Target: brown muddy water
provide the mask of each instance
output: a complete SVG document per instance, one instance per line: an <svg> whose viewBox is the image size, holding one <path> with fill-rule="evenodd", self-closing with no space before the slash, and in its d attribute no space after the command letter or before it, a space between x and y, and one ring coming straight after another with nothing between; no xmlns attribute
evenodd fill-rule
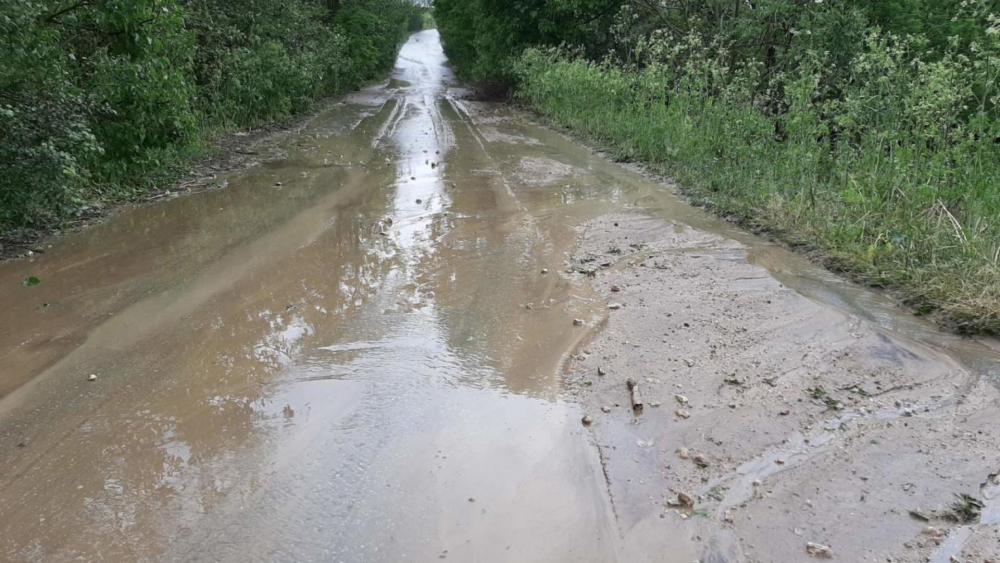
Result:
<svg viewBox="0 0 1000 563"><path fill-rule="evenodd" d="M606 304L586 276L566 272L582 224L609 213L638 212L737 241L782 283L823 304L863 318L902 339L923 342L987 377L1000 378L996 355L984 345L939 333L877 294L860 289L689 206L656 183L614 165L502 106L464 102L442 52L436 30L416 33L402 49L391 81L351 96L272 148L278 158L217 179L223 188L126 210L100 225L55 241L44 254L0 266L0 561L567 561L664 560L654 552L635 557L637 540L620 529L609 481L630 478L606 473L574 396L565 385L567 359L608 320Z"/></svg>

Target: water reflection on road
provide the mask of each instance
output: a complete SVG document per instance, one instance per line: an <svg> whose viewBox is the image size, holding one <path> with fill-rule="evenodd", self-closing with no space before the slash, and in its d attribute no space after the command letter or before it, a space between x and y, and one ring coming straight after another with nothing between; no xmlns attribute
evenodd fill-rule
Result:
<svg viewBox="0 0 1000 563"><path fill-rule="evenodd" d="M6 560L95 560L425 560L442 556L466 560L607 560L615 551L615 535L602 475L585 439L575 408L560 400L559 362L585 334L567 321L597 307L583 283L557 275L572 238L571 224L540 225L533 208L518 200L467 117L446 98L452 79L434 30L410 38L389 85L362 91L280 144L285 158L222 179L227 188L127 211L98 227L60 241L39 261L6 265L0 274L8 282L29 268L44 281L35 292L2 296L11 317L25 320L2 330L4 466L0 475L0 548ZM53 304L39 313L35 301Z"/></svg>
<svg viewBox="0 0 1000 563"><path fill-rule="evenodd" d="M598 457L580 422L581 413L564 396L562 364L606 315L584 277L563 272L579 224L602 213L640 207L677 223L747 237L689 207L653 183L614 167L553 133L524 122L502 107L483 106L475 117L457 95L435 30L415 34L403 48L391 81L353 95L274 147L284 157L219 179L226 188L127 210L102 225L60 240L41 258L0 265L0 561L425 561L442 557L459 561L610 561L618 558L620 537ZM846 286L803 278L808 268L780 253L750 255L807 293L823 287L831 295L863 295ZM20 287L25 275L37 275L40 286Z"/></svg>

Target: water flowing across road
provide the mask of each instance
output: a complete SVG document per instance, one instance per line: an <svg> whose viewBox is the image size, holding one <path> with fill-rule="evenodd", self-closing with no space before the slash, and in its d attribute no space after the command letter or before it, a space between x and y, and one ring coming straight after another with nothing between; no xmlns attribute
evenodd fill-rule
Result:
<svg viewBox="0 0 1000 563"><path fill-rule="evenodd" d="M608 312L585 276L564 274L580 223L605 213L641 206L697 227L740 236L637 174L624 171L546 129L512 117L510 109L462 102L435 30L416 33L403 48L390 82L354 94L269 148L279 156L251 169L219 177L222 188L125 210L102 224L59 240L41 257L0 265L0 559L7 561L547 561L602 562L628 558L598 452L563 381L565 360L600 326ZM794 271L781 281L843 300L869 294L851 289L839 293ZM22 288L20 279L31 274L42 283ZM909 333L931 333L917 322Z"/></svg>

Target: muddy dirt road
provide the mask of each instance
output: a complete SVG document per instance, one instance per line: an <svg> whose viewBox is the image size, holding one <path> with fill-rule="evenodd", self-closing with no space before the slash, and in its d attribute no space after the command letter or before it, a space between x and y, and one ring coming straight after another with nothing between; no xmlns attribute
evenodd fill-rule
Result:
<svg viewBox="0 0 1000 563"><path fill-rule="evenodd" d="M986 561L1000 553L1000 430L997 415L1000 362L990 345L943 335L880 296L845 283L793 255L689 207L659 183L614 165L505 107L464 101L442 53L436 30L412 35L388 84L361 91L293 133L260 147L262 165L215 179L223 188L128 209L98 226L53 242L43 255L0 265L0 561L631 561L685 562L804 561L829 554L842 561ZM950 518L949 506L960 492L984 504L963 523ZM637 380L647 401L641 414L630 407L625 379Z"/></svg>

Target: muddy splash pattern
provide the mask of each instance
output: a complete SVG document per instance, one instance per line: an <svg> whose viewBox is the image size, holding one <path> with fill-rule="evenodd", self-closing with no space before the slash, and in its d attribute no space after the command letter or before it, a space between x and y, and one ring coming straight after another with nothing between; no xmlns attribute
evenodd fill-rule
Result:
<svg viewBox="0 0 1000 563"><path fill-rule="evenodd" d="M944 512L953 494L997 495L982 483L997 473L996 356L983 344L945 337L875 294L853 288L796 257L688 207L657 183L613 165L504 107L464 101L433 30L415 34L403 48L391 81L355 94L271 147L276 156L251 169L218 177L219 189L128 209L100 225L56 241L42 255L0 265L0 556L5 561L727 561L798 561L807 559L806 542L828 545L839 560L923 561L941 548L972 561L997 554L996 505L988 500L979 522L952 523ZM625 377L639 379L650 405L634 414L622 392ZM694 506L675 506L678 491L694 498Z"/></svg>

